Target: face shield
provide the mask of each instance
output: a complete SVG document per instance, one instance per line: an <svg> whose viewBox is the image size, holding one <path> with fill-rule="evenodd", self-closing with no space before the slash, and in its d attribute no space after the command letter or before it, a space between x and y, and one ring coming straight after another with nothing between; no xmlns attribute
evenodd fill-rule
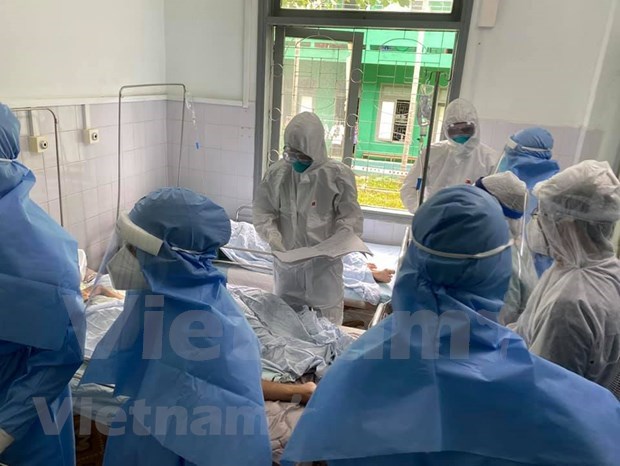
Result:
<svg viewBox="0 0 620 466"><path fill-rule="evenodd" d="M446 133L447 137L458 144L464 144L468 141L475 135L476 131L476 126L474 122L454 122L456 123L449 124L446 129Z"/></svg>
<svg viewBox="0 0 620 466"><path fill-rule="evenodd" d="M136 254L137 248L153 256L157 256L164 242L147 232L132 222L127 213L121 213L117 221L115 233L107 249L99 271L97 282L103 283L108 282L114 289L124 291L149 289Z"/></svg>
<svg viewBox="0 0 620 466"><path fill-rule="evenodd" d="M508 156L510 155L533 156L541 159L550 158L551 149L545 147L541 148L528 146L517 142L511 136L506 143L501 157L496 170L498 172L503 172L509 170L508 161Z"/></svg>

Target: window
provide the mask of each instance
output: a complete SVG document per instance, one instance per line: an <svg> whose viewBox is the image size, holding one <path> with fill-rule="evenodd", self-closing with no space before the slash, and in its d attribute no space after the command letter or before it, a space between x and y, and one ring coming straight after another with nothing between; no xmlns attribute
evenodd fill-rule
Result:
<svg viewBox="0 0 620 466"><path fill-rule="evenodd" d="M260 66L265 66L267 77L257 88L257 128L265 128L257 137L257 182L269 164L281 157L284 129L294 115L303 111L314 111L324 122L328 155L349 165L356 174L360 204L386 212L403 210L399 192L404 178L427 144L433 96L437 96L432 141L441 138L441 125L447 101L458 96L472 0L433 1L341 0L269 0L263 10L262 29L266 40L264 49L259 55Z"/></svg>
<svg viewBox="0 0 620 466"><path fill-rule="evenodd" d="M313 102L313 98L310 96L302 96L301 100L301 104L299 110L300 113L305 112L312 112L314 111Z"/></svg>
<svg viewBox="0 0 620 466"><path fill-rule="evenodd" d="M345 0L281 0L280 4L282 9L305 10L356 11L393 12L426 13L451 13L453 8L453 0Z"/></svg>
<svg viewBox="0 0 620 466"><path fill-rule="evenodd" d="M396 103L393 101L389 101L381 100L381 110L379 114L379 131L377 139L383 141L393 141L394 125L395 112L396 108Z"/></svg>

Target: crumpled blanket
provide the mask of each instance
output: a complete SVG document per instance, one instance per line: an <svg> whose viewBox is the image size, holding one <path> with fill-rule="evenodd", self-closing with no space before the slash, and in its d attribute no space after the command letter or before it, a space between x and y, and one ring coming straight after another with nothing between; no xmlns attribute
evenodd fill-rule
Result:
<svg viewBox="0 0 620 466"><path fill-rule="evenodd" d="M279 382L295 382L305 374L314 373L321 379L335 358L342 354L354 339L326 319L318 316L316 312L305 307L301 312L296 312L281 299L275 295L255 288L228 286L229 290L239 305L259 339L264 377Z"/></svg>

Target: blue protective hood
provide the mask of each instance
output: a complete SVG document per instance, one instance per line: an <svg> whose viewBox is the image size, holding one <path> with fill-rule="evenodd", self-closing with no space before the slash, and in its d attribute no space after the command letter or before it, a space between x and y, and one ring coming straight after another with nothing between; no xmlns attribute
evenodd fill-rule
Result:
<svg viewBox="0 0 620 466"><path fill-rule="evenodd" d="M507 146L498 168L498 172L511 171L520 179L526 183L528 190L532 190L535 185L540 182L548 179L560 171L559 166L555 160L552 160L552 151L554 143L552 135L546 129L534 127L523 130L517 133L511 137L513 147Z"/></svg>
<svg viewBox="0 0 620 466"><path fill-rule="evenodd" d="M393 310L406 311L429 310L442 313L444 303L450 311L464 308L483 311L492 319L501 309L511 274L511 255L509 249L497 255L481 260L453 260L430 255L413 246L408 252L398 276L393 297ZM444 189L437 193L435 202L422 204L416 215L412 232L416 241L429 248L449 253L476 254L494 249L510 242L510 233L499 203L491 195L472 186L463 185Z"/></svg>
<svg viewBox="0 0 620 466"><path fill-rule="evenodd" d="M190 432L184 435L176 435L175 426L157 426L154 415L140 422L162 446L189 462L200 465L270 464L271 453L262 394L260 356L258 340L226 288L225 278L211 263L219 246L226 244L230 236L230 222L224 210L205 197L185 189L165 188L154 192L139 201L129 215L134 224L165 241L158 257L139 250L137 256L151 291L128 293L123 312L97 347L82 382L115 384L115 393L143 401L151 408L175 407L183 409L191 416L198 410L215 410L224 417L230 408L255 414L251 436L237 426L233 433L218 431L201 434ZM153 316L157 316L157 340L153 342L146 329ZM144 348L152 348L154 343L158 348L154 356L145 355ZM196 358L202 351L212 355L207 358ZM189 319L190 326L178 326L185 319Z"/></svg>
<svg viewBox="0 0 620 466"><path fill-rule="evenodd" d="M0 162L0 217L2 223L3 243L0 253L0 300L3 304L0 314L0 339L11 342L46 350L59 350L65 339L67 328L71 321L79 341L83 343L85 333L76 241L28 197L36 180L31 171L17 162Z"/></svg>
<svg viewBox="0 0 620 466"><path fill-rule="evenodd" d="M18 120L8 107L0 102L0 158L4 159L13 160L19 155L20 149L19 137L20 133L20 124Z"/></svg>
<svg viewBox="0 0 620 466"><path fill-rule="evenodd" d="M614 465L620 454L620 404L611 394L601 387L529 353L522 338L492 320L500 307L511 274L510 249L485 259L447 259L425 253L413 244L400 271L393 298L394 314L363 335L336 362L319 385L288 443L284 456L285 464L324 459L331 466L497 465L535 464ZM475 254L495 249L509 239L509 232L500 207L490 195L473 187L461 186L442 190L420 207L414 219L413 238L426 248L444 252Z"/></svg>

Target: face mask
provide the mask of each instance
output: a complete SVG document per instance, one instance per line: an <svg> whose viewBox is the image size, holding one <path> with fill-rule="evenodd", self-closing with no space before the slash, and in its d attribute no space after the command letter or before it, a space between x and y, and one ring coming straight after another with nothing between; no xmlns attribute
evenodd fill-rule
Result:
<svg viewBox="0 0 620 466"><path fill-rule="evenodd" d="M107 269L114 287L119 290L148 290L149 288L143 274L138 260L125 245L108 263Z"/></svg>
<svg viewBox="0 0 620 466"><path fill-rule="evenodd" d="M303 173L304 172L311 166L312 162L305 162L298 160L293 162L292 161L292 166L295 171L299 173Z"/></svg>
<svg viewBox="0 0 620 466"><path fill-rule="evenodd" d="M471 136L464 135L460 135L452 138L453 141L459 144L464 144L468 142L471 138Z"/></svg>
<svg viewBox="0 0 620 466"><path fill-rule="evenodd" d="M537 216L533 216L526 228L526 236L528 248L533 252L546 256L551 256L549 243L545 234L541 227L540 222Z"/></svg>

